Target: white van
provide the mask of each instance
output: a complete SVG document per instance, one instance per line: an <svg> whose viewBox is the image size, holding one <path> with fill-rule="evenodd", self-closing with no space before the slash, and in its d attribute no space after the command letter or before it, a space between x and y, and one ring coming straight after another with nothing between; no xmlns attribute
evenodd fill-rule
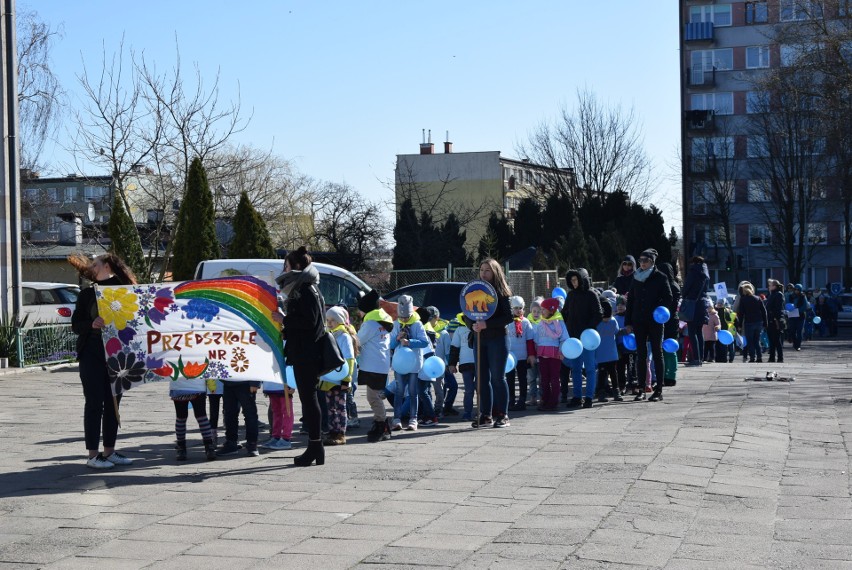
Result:
<svg viewBox="0 0 852 570"><path fill-rule="evenodd" d="M277 288L275 278L283 272L284 266L284 259L218 259L200 262L196 269L194 279L205 279L229 276L244 275L250 275L263 280ZM326 305L344 304L348 307L356 307L361 292L366 293L370 291L370 287L352 273L340 267L314 262L312 264L320 274L320 282L319 287L324 298Z"/></svg>

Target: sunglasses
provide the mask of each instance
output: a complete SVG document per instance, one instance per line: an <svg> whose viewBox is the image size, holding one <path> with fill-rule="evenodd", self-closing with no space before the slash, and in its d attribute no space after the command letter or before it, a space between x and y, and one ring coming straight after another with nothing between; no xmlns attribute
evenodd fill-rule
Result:
<svg viewBox="0 0 852 570"><path fill-rule="evenodd" d="M639 260L640 263L645 263L653 261L650 259L652 258L644 257L640 257Z"/></svg>

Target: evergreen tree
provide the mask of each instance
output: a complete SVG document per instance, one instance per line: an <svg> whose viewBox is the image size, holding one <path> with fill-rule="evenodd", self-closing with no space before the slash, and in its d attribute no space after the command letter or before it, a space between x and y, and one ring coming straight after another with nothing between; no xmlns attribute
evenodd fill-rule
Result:
<svg viewBox="0 0 852 570"><path fill-rule="evenodd" d="M530 198L525 198L519 203L514 222L514 242L518 251L531 246L538 247L542 242L542 212L537 202Z"/></svg>
<svg viewBox="0 0 852 570"><path fill-rule="evenodd" d="M564 273L567 269L580 267L589 268L589 254L588 245L585 238L583 230L576 213L574 213L571 220L571 224L567 235L557 239L553 250L553 256L557 263L560 274Z"/></svg>
<svg viewBox="0 0 852 570"><path fill-rule="evenodd" d="M540 224L540 228L541 240L539 244L548 250L552 250L559 238L566 236L567 224L571 219L574 209L570 198L565 195L554 194L547 199L544 211L542 213Z"/></svg>
<svg viewBox="0 0 852 570"><path fill-rule="evenodd" d="M417 268L420 255L420 225L412 203L410 199L406 199L401 205L394 229L395 244L392 259L393 268L397 270Z"/></svg>
<svg viewBox="0 0 852 570"><path fill-rule="evenodd" d="M208 259L216 259L221 255L215 229L215 212L206 172L200 159L196 157L192 161L188 173L186 188L179 212L173 247L172 275L175 280L183 280L192 279L198 263Z"/></svg>
<svg viewBox="0 0 852 570"><path fill-rule="evenodd" d="M446 263L450 263L455 267L468 267L473 265L473 261L472 257L467 251L465 247L466 237L466 231L462 230L457 217L451 213L445 222L442 229L443 245L443 254L446 259Z"/></svg>
<svg viewBox="0 0 852 570"><path fill-rule="evenodd" d="M606 269L606 261L602 250L597 239L593 236L590 236L587 241L588 247L588 264L586 267L593 281L605 281L609 282Z"/></svg>
<svg viewBox="0 0 852 570"><path fill-rule="evenodd" d="M119 192L115 191L112 207L108 224L108 233L111 240L110 252L115 253L128 265L142 282L147 281L147 267L138 232L132 219L125 208Z"/></svg>
<svg viewBox="0 0 852 570"><path fill-rule="evenodd" d="M480 259L484 259L481 252L486 250L491 252L490 256L500 260L504 259L513 253L518 249L514 244L514 235L511 227L505 217L494 212L492 212L489 217L486 233L480 241Z"/></svg>
<svg viewBox="0 0 852 570"><path fill-rule="evenodd" d="M242 191L232 224L234 229L234 237L228 248L229 257L233 259L240 258L254 258L275 259L276 255L265 223L253 206L246 192Z"/></svg>

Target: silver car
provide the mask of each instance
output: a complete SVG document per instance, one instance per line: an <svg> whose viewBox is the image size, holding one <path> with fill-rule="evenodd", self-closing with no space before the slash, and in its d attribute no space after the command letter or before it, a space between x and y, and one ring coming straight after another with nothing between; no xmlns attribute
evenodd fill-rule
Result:
<svg viewBox="0 0 852 570"><path fill-rule="evenodd" d="M60 283L44 282L22 282L22 317L27 316L26 326L30 326L53 323L70 324L71 318L80 289L77 285Z"/></svg>

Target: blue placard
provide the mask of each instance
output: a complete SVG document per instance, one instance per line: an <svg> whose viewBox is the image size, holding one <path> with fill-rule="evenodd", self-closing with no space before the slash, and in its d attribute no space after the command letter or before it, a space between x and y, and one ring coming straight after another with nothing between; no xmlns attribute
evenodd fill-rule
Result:
<svg viewBox="0 0 852 570"><path fill-rule="evenodd" d="M832 295L836 295L835 296L840 294L842 290L842 283L838 282L835 282L831 284L831 291Z"/></svg>
<svg viewBox="0 0 852 570"><path fill-rule="evenodd" d="M495 288L489 282L482 280L475 280L466 284L462 289L460 295L460 305L462 313L470 319L475 321L488 319L495 313L497 306L497 294Z"/></svg>

